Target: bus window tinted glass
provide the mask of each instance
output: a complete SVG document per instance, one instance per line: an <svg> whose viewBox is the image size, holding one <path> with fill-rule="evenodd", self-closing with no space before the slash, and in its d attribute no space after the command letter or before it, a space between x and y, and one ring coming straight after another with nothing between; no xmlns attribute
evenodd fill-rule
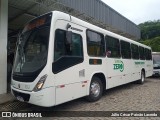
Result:
<svg viewBox="0 0 160 120"><path fill-rule="evenodd" d="M62 30L56 30L55 45L54 59L55 61L63 56L74 56L81 57L83 56L82 43L82 39L80 35L76 34L73 33L72 36L72 41L71 45L69 45L65 43L66 39L66 31Z"/></svg>
<svg viewBox="0 0 160 120"><path fill-rule="evenodd" d="M116 58L120 57L120 47L119 40L115 38L108 36L105 37L106 43L106 51L107 57Z"/></svg>
<svg viewBox="0 0 160 120"><path fill-rule="evenodd" d="M145 51L146 60L152 60L151 50L150 50L146 48Z"/></svg>
<svg viewBox="0 0 160 120"><path fill-rule="evenodd" d="M87 46L88 54L91 56L96 56L94 57L100 56L98 57L102 56L105 56L105 47L104 38L103 34L98 33L88 30L87 31Z"/></svg>
<svg viewBox="0 0 160 120"><path fill-rule="evenodd" d="M151 61L152 59L152 52L153 51L149 50L149 57Z"/></svg>
<svg viewBox="0 0 160 120"><path fill-rule="evenodd" d="M139 47L140 58L141 60L145 60L145 55L144 48L143 47Z"/></svg>
<svg viewBox="0 0 160 120"><path fill-rule="evenodd" d="M131 44L132 57L134 59L139 59L139 47L137 45L133 44Z"/></svg>
<svg viewBox="0 0 160 120"><path fill-rule="evenodd" d="M130 47L130 43L123 41L119 42L121 43L121 52L122 58L129 59L131 58L131 52Z"/></svg>

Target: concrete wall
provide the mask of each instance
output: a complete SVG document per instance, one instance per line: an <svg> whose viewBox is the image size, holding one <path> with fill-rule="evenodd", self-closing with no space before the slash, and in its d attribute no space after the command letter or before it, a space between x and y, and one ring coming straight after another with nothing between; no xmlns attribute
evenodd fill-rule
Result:
<svg viewBox="0 0 160 120"><path fill-rule="evenodd" d="M8 0L0 0L0 94L6 93L7 91L7 39L8 23Z"/></svg>

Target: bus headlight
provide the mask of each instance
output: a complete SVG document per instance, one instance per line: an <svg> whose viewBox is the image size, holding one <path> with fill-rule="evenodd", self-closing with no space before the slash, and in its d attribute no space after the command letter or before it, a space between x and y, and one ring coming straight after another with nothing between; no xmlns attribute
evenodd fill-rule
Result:
<svg viewBox="0 0 160 120"><path fill-rule="evenodd" d="M37 91L41 90L44 84L47 77L47 75L43 75L45 76L42 76L34 88L33 91L37 92Z"/></svg>

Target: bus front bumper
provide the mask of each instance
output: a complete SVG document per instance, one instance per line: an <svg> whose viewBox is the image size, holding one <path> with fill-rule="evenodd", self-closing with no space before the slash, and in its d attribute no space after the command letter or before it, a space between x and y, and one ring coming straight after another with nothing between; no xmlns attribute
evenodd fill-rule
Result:
<svg viewBox="0 0 160 120"><path fill-rule="evenodd" d="M160 76L160 69L156 69L158 70L153 70L153 76Z"/></svg>
<svg viewBox="0 0 160 120"><path fill-rule="evenodd" d="M43 89L37 92L33 92L33 91L31 92L20 90L11 86L11 92L14 97L18 100L22 102L28 102L28 103L40 106L46 107L50 107L55 105L55 87L51 87Z"/></svg>

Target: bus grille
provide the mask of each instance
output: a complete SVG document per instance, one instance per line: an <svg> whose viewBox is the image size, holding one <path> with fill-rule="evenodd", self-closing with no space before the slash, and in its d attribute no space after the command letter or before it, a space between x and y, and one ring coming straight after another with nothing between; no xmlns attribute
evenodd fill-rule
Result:
<svg viewBox="0 0 160 120"><path fill-rule="evenodd" d="M13 89L13 93L15 97L18 97L19 96L23 98L25 102L28 102L30 98L30 94L21 93L14 90Z"/></svg>

